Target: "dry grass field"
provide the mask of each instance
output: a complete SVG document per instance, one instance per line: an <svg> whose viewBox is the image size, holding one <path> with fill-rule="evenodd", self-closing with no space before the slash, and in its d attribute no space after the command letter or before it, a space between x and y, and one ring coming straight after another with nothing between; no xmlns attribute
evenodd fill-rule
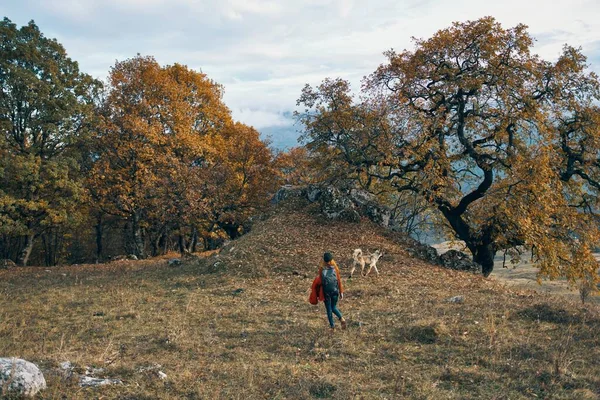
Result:
<svg viewBox="0 0 600 400"><path fill-rule="evenodd" d="M66 266L49 269L33 267L0 271L0 356L17 356L40 365L49 387L37 397L45 399L395 399L600 399L600 307L507 286L497 281L435 267L409 257L401 237L388 234L368 222L353 224L325 222L310 209L295 203L256 222L252 232L226 246L221 252L186 261L179 267L168 267L166 259L115 262L103 265ZM338 305L349 321L348 330L329 333L323 305L313 306L307 302L310 287L323 251L331 250L345 273L346 296ZM379 276L346 278L353 248L384 249ZM80 388L76 377L64 378L59 373L59 363L69 360L82 375L86 366L104 369L98 376L121 379L124 384L97 388ZM150 367L157 364L167 376L163 381ZM447 301L451 296L465 296L462 304Z"/></svg>

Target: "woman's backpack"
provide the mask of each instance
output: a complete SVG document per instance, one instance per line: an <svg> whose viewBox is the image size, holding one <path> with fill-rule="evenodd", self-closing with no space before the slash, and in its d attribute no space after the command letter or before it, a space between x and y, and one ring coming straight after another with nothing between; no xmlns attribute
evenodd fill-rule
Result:
<svg viewBox="0 0 600 400"><path fill-rule="evenodd" d="M322 274L322 278L321 276L322 282L323 290L325 294L338 294L339 290L337 274L334 268L324 268Z"/></svg>

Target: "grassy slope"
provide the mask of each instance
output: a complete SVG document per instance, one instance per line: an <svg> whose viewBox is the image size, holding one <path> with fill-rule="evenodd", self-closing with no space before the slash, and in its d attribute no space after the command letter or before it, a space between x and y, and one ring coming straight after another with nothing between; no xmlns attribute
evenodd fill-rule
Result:
<svg viewBox="0 0 600 400"><path fill-rule="evenodd" d="M360 225L323 222L298 206L276 212L270 218L257 222L253 232L230 244L220 253L170 269L162 259L93 266L71 266L51 269L33 268L0 271L0 356L17 356L40 364L50 386L39 398L149 398L286 399L319 398L511 399L528 398L597 399L600 392L600 313L597 305L581 306L527 292L511 291L483 278L437 268L407 257L404 243L366 222ZM351 252L357 246L367 249L383 248L386 254L380 262L381 275L346 279L347 293L339 307L350 321L348 330L329 335L323 305L311 306L306 298L322 252L330 249L346 271ZM81 370L87 365L106 368L105 376L122 378L126 385L85 390L51 372L68 359ZM159 363L168 377L164 382L149 372L138 372L140 367ZM454 295L465 295L464 304L451 304L444 300Z"/></svg>

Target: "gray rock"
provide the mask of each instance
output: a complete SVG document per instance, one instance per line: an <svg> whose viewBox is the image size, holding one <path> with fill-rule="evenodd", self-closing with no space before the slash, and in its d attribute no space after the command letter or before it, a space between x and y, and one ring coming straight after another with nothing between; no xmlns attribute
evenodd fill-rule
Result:
<svg viewBox="0 0 600 400"><path fill-rule="evenodd" d="M173 259L169 259L167 262L168 266L173 266L171 267L179 266L183 263L182 262L180 259L174 258Z"/></svg>
<svg viewBox="0 0 600 400"><path fill-rule="evenodd" d="M291 185L284 185L277 191L271 200L271 203L278 204L284 200L293 197L297 197L299 198L304 197L304 190L303 188Z"/></svg>
<svg viewBox="0 0 600 400"><path fill-rule="evenodd" d="M341 212L337 217L338 220L347 222L358 223L360 222L361 218L360 213L353 209L346 209Z"/></svg>
<svg viewBox="0 0 600 400"><path fill-rule="evenodd" d="M8 259L4 259L0 260L0 269L10 269L16 267L16 265L12 260Z"/></svg>
<svg viewBox="0 0 600 400"><path fill-rule="evenodd" d="M378 204L376 196L364 190L354 189L346 189L340 190L339 188L332 186L321 187L316 185L300 186L285 185L279 189L272 199L272 203L277 204L284 200L292 197L303 198L313 203L317 201L320 205L321 211L328 219L345 221L350 222L360 222L361 215L382 226L389 227L392 213L388 207Z"/></svg>
<svg viewBox="0 0 600 400"><path fill-rule="evenodd" d="M74 374L75 367L74 369L74 367L70 361L66 361L59 364L60 373L64 379L70 379Z"/></svg>
<svg viewBox="0 0 600 400"><path fill-rule="evenodd" d="M85 375L90 376L99 375L104 373L104 368L95 368L88 366L86 366L85 369Z"/></svg>
<svg viewBox="0 0 600 400"><path fill-rule="evenodd" d="M124 383L118 379L102 378L97 378L89 376L81 376L80 378L79 385L82 387L96 387L108 385L119 385Z"/></svg>
<svg viewBox="0 0 600 400"><path fill-rule="evenodd" d="M408 246L405 250L413 257L418 258L433 264L442 264L442 263L436 249L431 246L421 243L411 238L406 238L405 241L407 241Z"/></svg>
<svg viewBox="0 0 600 400"><path fill-rule="evenodd" d="M450 303L460 304L464 303L464 296L454 296L445 300Z"/></svg>
<svg viewBox="0 0 600 400"><path fill-rule="evenodd" d="M390 225L391 215L392 213L390 209L374 202L364 204L361 208L362 213L372 221L384 227L388 227Z"/></svg>
<svg viewBox="0 0 600 400"><path fill-rule="evenodd" d="M46 382L42 373L36 365L30 362L21 359L13 358L0 358L0 387L4 387L8 393L24 396L33 397L40 391L46 389Z"/></svg>
<svg viewBox="0 0 600 400"><path fill-rule="evenodd" d="M321 206L321 211L327 218L336 220L338 219L351 220L355 219L355 214L350 212L354 207L352 201L339 190L333 186L329 186L323 190L319 198L319 202Z"/></svg>
<svg viewBox="0 0 600 400"><path fill-rule="evenodd" d="M349 196L352 201L360 210L361 214L367 217L372 221L382 226L387 227L389 226L392 213L388 207L378 203L376 196L364 190L355 189L351 189L349 195Z"/></svg>
<svg viewBox="0 0 600 400"><path fill-rule="evenodd" d="M306 194L307 198L310 202L314 202L318 201L321 195L322 191L323 190L319 187L314 185L309 185L306 191Z"/></svg>
<svg viewBox="0 0 600 400"><path fill-rule="evenodd" d="M473 262L470 256L466 254L456 250L452 249L443 254L439 257L441 262L444 267L455 270L461 271L465 271L477 274L482 274L482 268L480 264Z"/></svg>
<svg viewBox="0 0 600 400"><path fill-rule="evenodd" d="M127 257L127 259L132 260L138 260L138 257L134 254L129 254Z"/></svg>
<svg viewBox="0 0 600 400"><path fill-rule="evenodd" d="M354 202L359 205L363 205L371 203L376 202L376 196L364 190L355 189L351 189L349 195L350 197L353 201Z"/></svg>

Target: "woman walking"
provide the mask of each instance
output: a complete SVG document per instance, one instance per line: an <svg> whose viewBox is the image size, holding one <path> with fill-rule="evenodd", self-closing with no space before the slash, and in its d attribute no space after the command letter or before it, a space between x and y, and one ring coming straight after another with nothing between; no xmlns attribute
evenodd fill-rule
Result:
<svg viewBox="0 0 600 400"><path fill-rule="evenodd" d="M323 301L325 305L328 320L332 331L335 329L333 315L337 316L340 322L342 329L346 329L346 322L337 306L338 299L343 299L343 287L338 266L334 260L331 253L327 252L323 256L323 261L318 275L313 282L311 296L309 300L313 304L317 304L317 299Z"/></svg>

